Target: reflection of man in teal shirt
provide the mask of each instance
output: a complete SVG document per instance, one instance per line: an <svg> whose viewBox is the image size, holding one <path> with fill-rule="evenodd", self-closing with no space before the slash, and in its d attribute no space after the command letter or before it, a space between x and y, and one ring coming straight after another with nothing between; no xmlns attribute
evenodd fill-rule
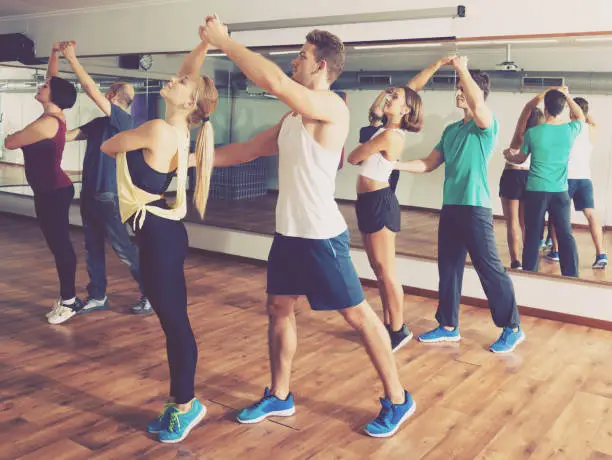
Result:
<svg viewBox="0 0 612 460"><path fill-rule="evenodd" d="M526 233L523 254L523 269L536 272L538 268L540 235L543 229L545 213L548 210L557 234L562 275L578 277L578 255L575 241L572 235L570 216L570 202L567 178L569 156L576 137L584 128L585 116L578 104L565 92L553 89L546 92L544 99L546 122L526 131L520 153L516 155L507 154L507 159L512 162L521 163L531 155L531 164L526 186L525 201L525 227ZM568 124L560 118L567 101L574 120Z"/></svg>
<svg viewBox="0 0 612 460"><path fill-rule="evenodd" d="M439 327L420 336L419 340L423 342L459 341L458 314L464 268L468 251L489 302L495 324L503 329L501 336L491 347L492 352L502 353L511 351L526 337L519 326L519 319L512 282L501 263L498 254L494 235L490 193L488 185L487 172L488 163L496 143L499 128L497 120L485 103L489 90L489 78L487 74L469 71L465 57L455 57L450 60L459 77L456 99L457 107L464 111L464 118L446 127L439 142L427 158L397 164L397 169L415 173L429 172L446 163L443 196L443 205L440 215L438 237L439 303L436 315Z"/></svg>

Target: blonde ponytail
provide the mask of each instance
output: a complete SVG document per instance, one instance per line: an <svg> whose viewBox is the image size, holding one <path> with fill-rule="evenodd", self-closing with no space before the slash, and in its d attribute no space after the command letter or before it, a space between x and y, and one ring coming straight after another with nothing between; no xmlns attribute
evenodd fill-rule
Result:
<svg viewBox="0 0 612 460"><path fill-rule="evenodd" d="M194 194L194 203L201 218L203 219L208 199L212 172L214 161L214 132L212 124L209 120L210 115L214 112L218 104L218 93L212 78L203 76L197 79L197 88L194 97L196 104L196 108L189 118L190 122L202 123L197 136L195 148L196 172L196 182Z"/></svg>
<svg viewBox="0 0 612 460"><path fill-rule="evenodd" d="M194 195L194 203L201 218L205 217L204 216L209 194L212 171L214 163L214 132L212 123L206 118L199 130L195 147L196 169L196 183Z"/></svg>

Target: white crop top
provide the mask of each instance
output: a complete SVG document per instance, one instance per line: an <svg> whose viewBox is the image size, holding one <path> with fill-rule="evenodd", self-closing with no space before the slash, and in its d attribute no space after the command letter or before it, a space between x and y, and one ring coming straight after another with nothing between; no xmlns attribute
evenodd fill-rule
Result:
<svg viewBox="0 0 612 460"><path fill-rule="evenodd" d="M585 123L582 130L575 140L569 157L568 168L568 179L591 179L591 154L593 150L593 146L591 143L589 126Z"/></svg>
<svg viewBox="0 0 612 460"><path fill-rule="evenodd" d="M363 161L360 166L359 174L367 178L380 182L388 182L390 176L397 161L388 161L381 152L376 152ZM385 128L381 128L371 137L374 138L386 130ZM401 133L405 135L404 131L400 129L391 129Z"/></svg>

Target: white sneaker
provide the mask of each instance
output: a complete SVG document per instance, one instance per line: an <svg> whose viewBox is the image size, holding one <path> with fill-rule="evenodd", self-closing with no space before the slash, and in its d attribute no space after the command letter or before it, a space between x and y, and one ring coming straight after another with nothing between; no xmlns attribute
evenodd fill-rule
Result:
<svg viewBox="0 0 612 460"><path fill-rule="evenodd" d="M74 316L82 307L81 301L77 298L74 303L68 306L63 304L59 301L54 309L50 313L47 318L49 323L55 325L60 324L68 320Z"/></svg>
<svg viewBox="0 0 612 460"><path fill-rule="evenodd" d="M53 313L60 305L61 307L61 298L58 298L54 303L50 310L50 311L47 312L45 316L48 318L53 315Z"/></svg>

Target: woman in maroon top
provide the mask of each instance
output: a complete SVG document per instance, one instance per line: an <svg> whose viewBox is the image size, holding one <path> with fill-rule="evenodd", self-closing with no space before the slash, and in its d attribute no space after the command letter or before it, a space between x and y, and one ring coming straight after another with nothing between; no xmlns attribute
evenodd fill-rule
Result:
<svg viewBox="0 0 612 460"><path fill-rule="evenodd" d="M60 283L60 296L47 316L49 323L54 324L62 323L74 315L81 307L81 302L76 297L75 289L76 257L69 235L69 208L74 195L74 186L61 167L62 156L65 144L66 124L63 110L73 107L77 94L73 84L57 76L58 66L59 47L57 43L53 48L49 61L46 81L38 89L35 98L43 107L43 114L23 129L6 137L5 149L23 149L26 178L33 191L36 215L46 242L54 256Z"/></svg>

